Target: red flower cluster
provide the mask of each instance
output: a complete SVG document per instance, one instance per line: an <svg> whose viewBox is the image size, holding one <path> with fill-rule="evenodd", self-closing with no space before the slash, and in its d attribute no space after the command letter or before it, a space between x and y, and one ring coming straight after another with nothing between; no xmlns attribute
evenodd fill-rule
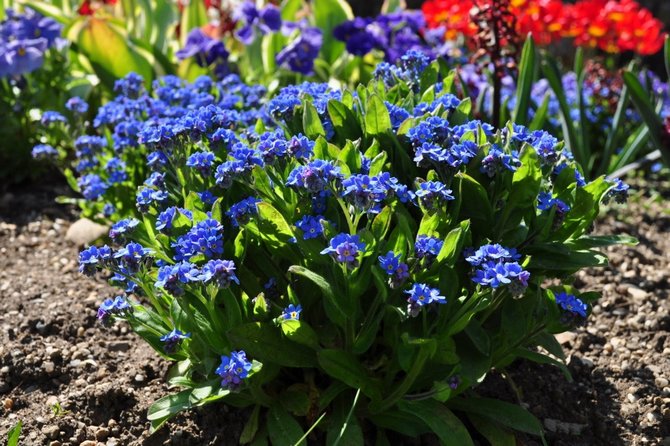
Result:
<svg viewBox="0 0 670 446"><path fill-rule="evenodd" d="M663 24L652 15L650 11L641 7L635 0L581 0L569 9L570 19L566 35L575 39L575 45L597 47L609 53L617 53L623 51L632 51L644 55L657 53L662 47L665 36L663 32Z"/></svg>
<svg viewBox="0 0 670 446"><path fill-rule="evenodd" d="M531 32L539 44L546 45L566 37L574 38L575 45L597 47L607 52L613 53L632 51L644 55L656 53L662 48L665 35L662 23L653 16L650 11L642 7L634 0L580 0L573 4L565 3L561 0L511 0L510 12L516 16L516 29L521 37ZM445 27L447 39L453 39L460 35L471 38L478 32L470 16L470 11L474 8L490 4L492 0L428 0L423 6L424 15L430 28Z"/></svg>

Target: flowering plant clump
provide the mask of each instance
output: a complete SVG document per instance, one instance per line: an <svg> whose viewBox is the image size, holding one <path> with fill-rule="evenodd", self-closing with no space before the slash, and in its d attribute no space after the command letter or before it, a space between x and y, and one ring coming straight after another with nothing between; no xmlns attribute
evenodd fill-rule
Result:
<svg viewBox="0 0 670 446"><path fill-rule="evenodd" d="M470 118L471 101L454 96L454 78L420 52L410 50L397 65L380 64L372 81L351 91L309 82L287 87L265 101L247 103L241 93L235 104L247 104L244 112L224 106L231 82L173 86L175 78L158 82L153 99L143 91L132 100L127 92L98 111L98 123L117 127L107 130L109 138L124 121L111 119L133 109L137 138L120 152L137 154L131 175L145 174L147 183L138 189L136 202L112 228L110 245L86 248L80 255L81 271L88 275L107 270L126 295L104 301L97 316L105 324L122 319L163 356L175 362L168 382L182 390L153 404L148 415L155 429L181 410L223 400L233 406L254 408L239 442L268 441L278 445L300 444L309 428L319 444L364 445L363 432L384 442L390 432L414 437L431 431L446 443L474 444L462 419L469 415L485 437L512 427L541 436L541 424L519 406L478 398L472 391L491 369L504 367L519 357L563 366L561 348L552 335L584 321L596 296L546 278L564 279L582 268L607 263L597 247L630 240L622 236L589 236L600 201L624 188L601 177L589 183L577 181L571 154L551 135L509 123L500 129ZM248 20L254 32L262 32L263 18ZM179 98L204 94L207 100L184 102ZM97 189L107 199L110 187Z"/></svg>
<svg viewBox="0 0 670 446"><path fill-rule="evenodd" d="M46 135L43 142L33 149L33 157L50 158L60 166L74 190L79 191L84 198L77 201L85 216L111 222L113 216L131 216L145 211L153 205L167 203L169 198L164 188L166 179L163 171L170 160L168 156L177 141L206 135L215 147L230 148L238 142L234 131L268 119L260 105L266 91L262 86L247 86L235 75L229 75L217 84L204 75L191 83L186 83L175 76L167 76L154 82L148 91L144 86L144 79L133 73L115 82L114 89L118 96L98 109L92 122L92 131L86 129L87 103L76 96L66 102L67 115L51 111L44 114L41 121ZM214 159L213 153L195 152L183 161L194 174L208 174ZM204 183L199 197L206 202L214 199ZM163 218L167 229L172 225L165 214Z"/></svg>
<svg viewBox="0 0 670 446"><path fill-rule="evenodd" d="M30 150L37 141L36 135L42 110L62 107L71 77L68 71L69 65L65 56L65 41L60 38L62 26L55 20L45 17L28 7L21 11L8 8L0 13L3 18L0 22L0 112L4 118L0 131L0 137L3 143L0 149L0 178L9 183L20 181L31 175L36 175L42 171L37 163L31 163ZM48 89L51 94L43 94Z"/></svg>

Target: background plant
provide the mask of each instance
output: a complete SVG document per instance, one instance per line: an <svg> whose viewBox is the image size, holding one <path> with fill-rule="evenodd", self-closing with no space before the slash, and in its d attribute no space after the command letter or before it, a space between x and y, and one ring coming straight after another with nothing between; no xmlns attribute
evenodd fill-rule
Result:
<svg viewBox="0 0 670 446"><path fill-rule="evenodd" d="M478 398L472 390L492 368L503 368L520 357L561 366L561 348L552 335L584 321L597 294L578 292L565 280L581 268L606 264L597 247L632 240L622 236L590 236L588 232L602 200L625 198L627 186L600 178L588 183L578 180L572 154L550 134L511 124L499 129L470 118L471 101L453 96L455 76L417 52L408 52L397 65L380 64L371 83L348 91L311 83L289 86L252 107L255 125L237 123L227 108L212 102L179 117L150 119L142 123L137 142L152 154L146 185L137 190L137 216L119 221L111 230L112 246L90 247L80 254L81 271L89 275L107 269L128 294L106 300L97 314L102 323L123 319L165 358L175 361L169 383L184 390L156 402L148 413L155 429L179 411L221 399L234 406L253 408L241 441L292 445L304 439L306 429L327 443L363 444L363 431L387 443L387 430L414 437L431 431L446 443L473 444L463 419L492 439L513 438L509 428L541 435L541 425L519 406ZM171 96L184 88L166 81L157 94ZM204 94L218 95L217 84L197 87ZM565 281L562 285L546 287L547 277Z"/></svg>

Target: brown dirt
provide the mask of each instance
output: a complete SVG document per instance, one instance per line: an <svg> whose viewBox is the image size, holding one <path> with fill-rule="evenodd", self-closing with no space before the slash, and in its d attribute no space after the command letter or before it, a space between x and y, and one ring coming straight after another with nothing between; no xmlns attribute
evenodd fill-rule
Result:
<svg viewBox="0 0 670 446"><path fill-rule="evenodd" d="M10 427L20 419L24 425L21 445L220 445L235 444L244 421L241 415L220 403L180 416L154 435L149 437L146 411L151 402L171 392L163 382L168 365L121 324L107 330L96 323L95 314L99 303L116 292L102 281L90 280L76 272L78 248L65 241L64 235L75 214L68 208L54 204L54 196L68 192L61 186L48 185L4 194L0 199L0 404L0 442ZM610 248L611 265L607 269L583 272L576 278L579 288L604 292L587 325L562 338L574 380L571 384L554 368L521 362L507 370L523 402L545 425L549 444L559 446L614 445L670 445L670 246L670 212L667 205L642 195L628 205L613 207L597 226L597 232L627 233L640 238L640 246ZM515 399L509 383L493 373L485 384L483 390ZM536 445L536 439L525 438L519 444ZM666 183L664 193L670 192Z"/></svg>

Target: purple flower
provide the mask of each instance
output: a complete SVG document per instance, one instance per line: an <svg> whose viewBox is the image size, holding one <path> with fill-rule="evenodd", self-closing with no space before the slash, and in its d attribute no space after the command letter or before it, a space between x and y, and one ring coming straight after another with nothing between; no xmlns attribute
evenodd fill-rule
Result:
<svg viewBox="0 0 670 446"><path fill-rule="evenodd" d="M378 258L380 266L384 270L386 274L390 276L389 280L391 288L398 288L409 276L408 265L400 261L401 256L400 254L396 255L393 251L389 251L385 256L379 256Z"/></svg>
<svg viewBox="0 0 670 446"><path fill-rule="evenodd" d="M413 317L416 317L419 313L421 307L434 303L442 304L446 304L447 302L445 297L440 295L440 291L436 288L432 288L425 284L419 283L415 283L410 290L406 290L405 293L409 295L408 302L408 314Z"/></svg>
<svg viewBox="0 0 670 446"><path fill-rule="evenodd" d="M314 194L324 191L331 182L343 179L343 176L340 172L339 168L334 166L331 162L317 159L304 166L298 166L290 173L285 184L297 188L303 188Z"/></svg>
<svg viewBox="0 0 670 446"><path fill-rule="evenodd" d="M234 262L230 260L213 259L207 262L202 268L197 278L205 284L214 283L220 288L228 288L232 282L233 282L239 285L240 282L235 273L236 266Z"/></svg>
<svg viewBox="0 0 670 446"><path fill-rule="evenodd" d="M39 39L27 39L13 40L7 43L0 55L0 76L8 75L17 76L34 71L43 65L44 57L44 53L47 48L47 41L41 38Z"/></svg>
<svg viewBox="0 0 670 446"><path fill-rule="evenodd" d="M296 38L278 53L276 57L277 64L298 73L309 75L313 73L314 61L318 55L323 42L322 32L318 28L312 27L304 27L297 38Z"/></svg>
<svg viewBox="0 0 670 446"><path fill-rule="evenodd" d="M247 360L245 351L232 351L229 356L221 355L221 362L215 372L218 375L222 378L221 387L234 388L240 385L243 379L247 377L252 368L252 363Z"/></svg>
<svg viewBox="0 0 670 446"><path fill-rule="evenodd" d="M75 113L79 114L83 114L87 112L89 107L87 103L81 98L76 96L71 98L66 102L65 107L69 110Z"/></svg>
<svg viewBox="0 0 670 446"><path fill-rule="evenodd" d="M345 42L347 51L352 54L358 56L363 56L376 48L381 47L384 42L380 35L381 31L380 27L369 18L356 17L352 20L346 21L342 23L333 29L333 36L340 41Z"/></svg>
<svg viewBox="0 0 670 446"><path fill-rule="evenodd" d="M176 56L180 60L191 58L195 58L197 64L202 67L207 67L216 62L222 64L227 61L229 54L222 41L209 37L199 28L195 28L189 32L185 46L176 52Z"/></svg>
<svg viewBox="0 0 670 446"><path fill-rule="evenodd" d="M235 32L235 36L243 43L247 45L251 44L255 37L257 30L262 34L280 30L282 23L280 10L275 5L269 4L260 10L258 10L253 1L245 1L234 11L233 18L244 25Z"/></svg>
<svg viewBox="0 0 670 446"><path fill-rule="evenodd" d="M209 175L212 166L215 159L214 153L210 152L195 152L189 156L186 162L186 166L193 168L199 171L201 175L205 176Z"/></svg>
<svg viewBox="0 0 670 446"><path fill-rule="evenodd" d="M144 247L138 243L131 242L116 252L113 257L122 263L122 265L132 273L138 272L141 262L153 252L149 249Z"/></svg>
<svg viewBox="0 0 670 446"><path fill-rule="evenodd" d="M358 267L357 255L365 248L365 244L359 240L359 236L342 233L337 235L330 240L330 245L325 249L321 251L321 254L329 254L337 261L345 264L349 267Z"/></svg>

